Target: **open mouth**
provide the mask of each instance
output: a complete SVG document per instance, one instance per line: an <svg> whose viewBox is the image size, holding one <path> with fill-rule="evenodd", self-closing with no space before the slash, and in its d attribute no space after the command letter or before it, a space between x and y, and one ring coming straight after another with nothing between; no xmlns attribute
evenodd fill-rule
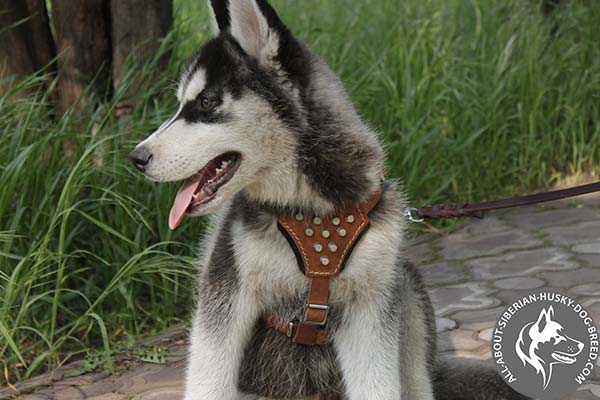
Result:
<svg viewBox="0 0 600 400"><path fill-rule="evenodd" d="M240 163L241 155L236 152L227 152L213 159L199 171L191 177L186 180L178 192L174 201L169 217L169 227L173 230L178 227L186 213L189 213L210 203L216 196L218 190L232 179L236 172Z"/></svg>
<svg viewBox="0 0 600 400"><path fill-rule="evenodd" d="M562 363L568 364L572 364L576 362L576 359L564 353L560 352L552 352L552 357L556 360Z"/></svg>

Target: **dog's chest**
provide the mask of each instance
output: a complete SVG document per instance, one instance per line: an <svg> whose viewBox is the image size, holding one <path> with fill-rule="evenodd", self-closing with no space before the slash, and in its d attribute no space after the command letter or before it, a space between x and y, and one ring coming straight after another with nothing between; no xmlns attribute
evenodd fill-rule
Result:
<svg viewBox="0 0 600 400"><path fill-rule="evenodd" d="M208 246L209 253L225 253L222 267L236 275L235 296L241 296L240 302L251 307L258 317L248 344L245 349L240 374L239 387L242 392L257 394L270 398L301 398L328 390L333 394L340 390L340 372L333 346L303 346L293 343L288 337L269 327L261 316L269 315L288 321L296 319L302 314L307 298L309 279L300 270L296 256L289 242L279 230L276 217L257 216L254 210L232 207L226 217L220 220ZM331 310L327 328L333 337L345 314L355 303L363 305L366 300L377 304L386 292L398 254L401 234L395 221L375 222L356 245L341 274L332 279L330 294ZM209 263L208 269L217 268L218 264Z"/></svg>
<svg viewBox="0 0 600 400"><path fill-rule="evenodd" d="M232 220L230 228L231 234L231 243L240 286L243 292L248 294L265 311L288 310L297 303L302 307L309 285L309 279L302 273L292 246L279 230L276 219L267 220L260 224L249 224L242 218ZM384 292L399 253L401 238L401 232L391 221L383 224L372 225L355 247L348 259L340 275L332 279L330 297L331 303L340 305L373 297L378 293Z"/></svg>
<svg viewBox="0 0 600 400"><path fill-rule="evenodd" d="M286 298L294 298L307 289L308 280L299 269L294 253L290 245L277 228L277 223L274 219L270 223L266 223L259 228L247 225L242 220L234 221L231 227L232 233L232 244L241 285L247 292L252 294L265 307L275 304Z"/></svg>
<svg viewBox="0 0 600 400"><path fill-rule="evenodd" d="M259 319L253 334L245 350L242 365L240 369L239 387L242 392L255 394L271 398L301 398L314 395L325 390L337 391L340 386L340 374L333 348L329 346L299 346L279 332L268 327L263 319ZM290 320L302 312L309 280L301 271L291 246L280 232L275 221L259 229L246 225L241 221L234 222L231 227L233 248L237 270L239 275L241 291L248 296L247 301L255 303L261 309L260 313L275 315L286 320Z"/></svg>

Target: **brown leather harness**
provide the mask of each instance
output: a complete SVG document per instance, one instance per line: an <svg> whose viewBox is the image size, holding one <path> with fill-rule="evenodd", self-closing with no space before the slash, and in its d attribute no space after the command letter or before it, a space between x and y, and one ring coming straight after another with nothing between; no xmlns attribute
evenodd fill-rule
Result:
<svg viewBox="0 0 600 400"><path fill-rule="evenodd" d="M369 224L369 214L381 199L382 193L380 188L371 198L364 203L337 212L331 217L309 216L299 214L278 218L279 228L289 241L297 256L299 265L303 273L310 278L310 286L302 320L286 322L272 315L265 317L267 324L290 338L295 343L306 345L326 345L329 340L326 326L330 308L329 302L330 279L340 274L348 257ZM404 215L413 222L421 222L425 219L432 219L466 217L481 217L483 212L544 202L600 191L600 182L572 188L475 204L446 204L416 208L407 208Z"/></svg>
<svg viewBox="0 0 600 400"><path fill-rule="evenodd" d="M326 328L330 307L329 302L329 297L331 278L340 274L351 252L369 225L369 214L381 199L382 192L380 188L371 198L365 202L336 212L333 216L309 216L299 213L295 215L282 217L278 221L279 227L292 246L297 256L299 265L302 271L310 280L308 295L302 320L298 321L285 321L273 316L265 317L267 324L290 338L295 343L306 345L326 345L329 339Z"/></svg>

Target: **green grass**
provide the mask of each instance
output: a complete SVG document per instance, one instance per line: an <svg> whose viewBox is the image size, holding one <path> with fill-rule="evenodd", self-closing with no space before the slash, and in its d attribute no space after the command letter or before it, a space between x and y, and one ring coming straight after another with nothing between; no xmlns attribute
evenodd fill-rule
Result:
<svg viewBox="0 0 600 400"><path fill-rule="evenodd" d="M600 4L595 1L578 1L551 17L543 17L531 0L341 0L326 2L314 0L272 1L295 32L321 54L341 76L362 115L379 132L388 149L389 176L402 177L414 203L482 199L548 187L569 176L596 176L600 155ZM202 229L202 220L187 221L175 234L167 229L167 214L176 186L149 183L131 170L125 157L134 144L156 128L174 109L173 83L183 62L206 37L209 31L203 1L176 0L176 29L163 46L174 50L169 63L156 78L157 62L133 68L113 101L87 113L72 111L60 116L53 115L49 106L50 92L32 91L39 78L31 77L12 90L30 93L16 101L10 93L0 98L0 317L0 365L13 382L58 365L95 347L105 352L118 341L186 321L191 303L194 245ZM138 103L131 118L114 119L115 102L125 99L126 86L135 77L143 82L134 97ZM7 383L3 372L0 383Z"/></svg>

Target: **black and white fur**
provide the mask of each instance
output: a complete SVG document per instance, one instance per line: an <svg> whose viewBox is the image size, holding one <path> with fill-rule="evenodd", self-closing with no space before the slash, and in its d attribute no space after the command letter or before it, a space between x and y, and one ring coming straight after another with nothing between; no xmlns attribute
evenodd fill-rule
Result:
<svg viewBox="0 0 600 400"><path fill-rule="evenodd" d="M155 181L174 181L189 178L217 155L234 150L242 155L239 170L208 205L192 211L193 216L216 212L202 249L197 308L194 312L185 400L282 399L311 399L318 395L347 400L516 399L522 398L503 385L494 372L479 365L464 364L452 370L443 370L435 357L435 331L432 307L418 272L403 257L404 233L403 198L394 182L386 181L382 200L371 214L371 227L357 245L340 276L333 279L331 291L330 344L323 347L297 345L278 332L266 327L260 317L268 312L288 321L302 314L309 281L301 272L289 244L277 228L278 215L301 211L307 214L328 215L333 211L366 200L377 188L384 169L384 152L373 131L359 117L338 78L319 57L292 35L266 0L210 0L209 5L214 21L215 35L193 59L181 78L177 94L181 105L175 115L135 149L149 155L145 175ZM215 105L208 110L201 105L207 98Z"/></svg>

